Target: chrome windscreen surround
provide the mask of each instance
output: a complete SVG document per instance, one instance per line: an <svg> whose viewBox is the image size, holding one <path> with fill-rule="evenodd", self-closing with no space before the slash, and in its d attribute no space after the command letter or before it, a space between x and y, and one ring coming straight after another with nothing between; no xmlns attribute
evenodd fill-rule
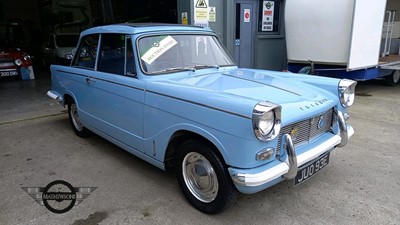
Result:
<svg viewBox="0 0 400 225"><path fill-rule="evenodd" d="M272 140L278 136L280 131L281 125L281 106L270 102L260 102L253 108L252 121L253 130L254 132L256 137L261 141L268 141ZM274 123L273 127L269 133L267 134L263 134L260 129L259 124L261 118L266 112L270 112L271 110L274 114Z"/></svg>

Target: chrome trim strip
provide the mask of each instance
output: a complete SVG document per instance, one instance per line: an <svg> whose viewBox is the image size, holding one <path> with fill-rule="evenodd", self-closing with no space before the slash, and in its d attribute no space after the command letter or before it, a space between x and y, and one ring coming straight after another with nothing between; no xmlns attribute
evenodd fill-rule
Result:
<svg viewBox="0 0 400 225"><path fill-rule="evenodd" d="M149 90L146 90L147 92L163 96L186 102L196 105L205 107L219 111L233 115L241 117L247 119L252 119L251 117L244 115L236 113L226 110L219 108L204 104L198 102L192 101L186 99L180 98L165 94Z"/></svg>
<svg viewBox="0 0 400 225"><path fill-rule="evenodd" d="M98 80L114 84L119 85L126 87L135 89L141 91L145 91L145 89L136 87L129 85L117 82L116 82L109 80L97 77L81 74L76 73L63 70L57 70L57 72L67 73L70 74L83 77L87 77ZM134 79L136 79L135 77L126 75L122 75L109 73L110 74L118 76L126 77ZM100 73L106 73L101 71L100 71L96 71Z"/></svg>
<svg viewBox="0 0 400 225"><path fill-rule="evenodd" d="M291 150L290 143L291 138L289 134L288 137L285 134L286 147L288 154L292 154L293 160L291 163L289 159L269 169L263 171L259 173L252 174L248 173L238 173L231 175L232 179L236 185L253 187L262 185L282 176L283 176L287 179L293 179L297 173L297 169L301 166L308 162L309 162L318 157L322 154L330 150L340 143L341 139L340 135L335 135L329 139L315 147L297 156L291 153L295 152L294 146ZM287 174L289 176L284 176ZM288 152L288 148L290 149Z"/></svg>

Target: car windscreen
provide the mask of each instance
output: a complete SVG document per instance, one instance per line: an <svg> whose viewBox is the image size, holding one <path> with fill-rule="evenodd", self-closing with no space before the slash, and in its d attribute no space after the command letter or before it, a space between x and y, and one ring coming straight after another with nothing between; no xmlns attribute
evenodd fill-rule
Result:
<svg viewBox="0 0 400 225"><path fill-rule="evenodd" d="M215 36L198 34L172 34L168 35L159 35L142 37L137 42L141 65L143 72L151 75L190 70L194 71L198 69L213 68L217 68L227 66L234 66L235 64L222 45Z"/></svg>
<svg viewBox="0 0 400 225"><path fill-rule="evenodd" d="M79 35L56 35L56 45L59 47L76 47L77 44L79 39Z"/></svg>

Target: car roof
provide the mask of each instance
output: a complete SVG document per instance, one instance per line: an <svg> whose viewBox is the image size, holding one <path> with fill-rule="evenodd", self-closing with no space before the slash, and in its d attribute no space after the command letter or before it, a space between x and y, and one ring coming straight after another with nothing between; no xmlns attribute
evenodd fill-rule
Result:
<svg viewBox="0 0 400 225"><path fill-rule="evenodd" d="M184 25L178 24L154 23L123 23L119 24L116 24L101 26L90 28L82 32L82 35L101 33L117 33L136 34L152 32L180 31L199 32L212 32L211 29L198 26Z"/></svg>

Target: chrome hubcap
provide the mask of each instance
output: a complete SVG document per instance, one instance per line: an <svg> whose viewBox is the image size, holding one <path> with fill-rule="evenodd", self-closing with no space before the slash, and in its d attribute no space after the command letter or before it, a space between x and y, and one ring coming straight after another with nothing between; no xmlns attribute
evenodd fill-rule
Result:
<svg viewBox="0 0 400 225"><path fill-rule="evenodd" d="M77 108L75 104L71 104L70 114L71 114L72 121L74 126L78 131L82 131L83 129L83 127L80 121Z"/></svg>
<svg viewBox="0 0 400 225"><path fill-rule="evenodd" d="M199 153L191 152L186 155L182 163L182 167L183 175L184 180L191 193L199 200L203 202L208 203L214 200L218 193L218 181L217 176L212 166L208 160L203 156Z"/></svg>

